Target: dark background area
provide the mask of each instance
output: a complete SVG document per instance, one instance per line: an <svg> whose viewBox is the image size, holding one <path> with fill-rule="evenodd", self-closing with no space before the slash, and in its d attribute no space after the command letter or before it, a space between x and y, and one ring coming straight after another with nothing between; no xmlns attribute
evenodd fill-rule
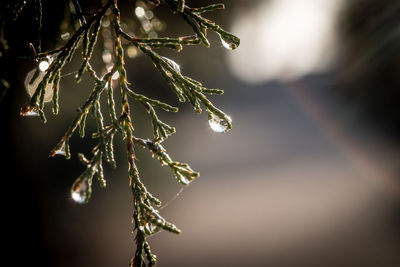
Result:
<svg viewBox="0 0 400 267"><path fill-rule="evenodd" d="M237 50L227 51L221 45L217 36L210 32L211 48L189 46L179 53L163 49L158 52L178 62L184 74L201 81L206 87L225 89L225 95L212 97L213 102L233 118L233 129L225 134L213 133L209 127L206 114L196 115L189 104L180 104L155 69L149 59L142 55L126 60L128 78L135 90L178 106L182 112L175 114L159 113L162 120L177 127L177 133L164 143L173 159L190 163L193 168L201 172L201 177L183 190L177 199L160 212L184 231L178 236L162 232L149 239L153 251L158 257L160 266L364 266L385 267L400 266L399 246L400 242L399 120L400 48L400 3L392 0L325 1L341 4L334 23L334 59L323 71L316 68L301 73L287 65L273 76L263 79L262 69L270 71L275 65L261 54L256 42L279 39L285 33L292 37L299 29L269 35L271 29L259 23L274 14L283 21L295 20L283 11L279 16L269 11L277 1L236 1L225 1L227 11L215 11L207 16L243 39ZM104 168L108 186L103 190L95 183L91 201L85 205L74 204L69 195L70 186L84 169L75 153L82 152L88 155L94 142L88 137L95 124L88 122L87 136L83 140L76 135L71 139L72 158L68 161L61 157L48 158L49 152L65 131L92 88L91 82L87 77L77 86L72 75L62 77L60 96L60 116L51 115L51 104L46 104L47 124L43 125L37 117L21 117L18 110L29 98L24 87L25 75L38 64L23 57L30 56L28 42L37 43L37 30L34 20L33 1L29 1L17 20L3 24L3 37L7 39L10 49L0 60L1 75L12 85L1 101L3 206L2 214L6 260L14 265L67 266L127 266L135 248L131 223L132 207L123 142L117 139L115 149L118 169ZM169 170L160 166L147 151L137 148L138 166L145 183L165 204L181 190ZM69 1L43 1L43 19L42 46L44 50L62 45L60 26ZM162 6L152 11L166 26L159 36L177 36L191 34L190 28L167 8ZM133 117L137 136L151 136L150 119L140 106L133 104ZM139 32L138 22L134 17L135 1L121 1L122 16ZM277 51L288 55L296 46L301 55L300 42L312 36L302 36L299 41L276 47ZM94 68L101 71L101 45L97 45L93 59ZM80 54L62 72L68 74L80 67ZM94 10L98 5L98 1L81 1L83 10ZM186 1L191 6L201 6L215 1ZM257 69L260 73L257 80L250 80Z"/></svg>

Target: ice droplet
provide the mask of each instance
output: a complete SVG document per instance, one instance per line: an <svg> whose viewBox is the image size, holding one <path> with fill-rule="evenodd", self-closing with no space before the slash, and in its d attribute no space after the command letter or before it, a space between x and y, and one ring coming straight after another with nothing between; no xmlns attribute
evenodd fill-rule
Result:
<svg viewBox="0 0 400 267"><path fill-rule="evenodd" d="M86 202L87 201L88 193L88 183L87 179L77 179L72 186L71 191L71 196L73 200L77 203L81 204Z"/></svg>
<svg viewBox="0 0 400 267"><path fill-rule="evenodd" d="M209 124L211 128L214 132L218 132L219 133L228 131L229 125L231 121L230 117L227 116L228 120L218 117L213 114L211 114L209 118Z"/></svg>
<svg viewBox="0 0 400 267"><path fill-rule="evenodd" d="M220 38L222 44L224 48L229 49L227 50L232 50L238 47L238 43L236 43L226 38L225 38L220 34L218 34Z"/></svg>
<svg viewBox="0 0 400 267"><path fill-rule="evenodd" d="M174 61L166 57L162 57L175 71L180 72L180 66Z"/></svg>

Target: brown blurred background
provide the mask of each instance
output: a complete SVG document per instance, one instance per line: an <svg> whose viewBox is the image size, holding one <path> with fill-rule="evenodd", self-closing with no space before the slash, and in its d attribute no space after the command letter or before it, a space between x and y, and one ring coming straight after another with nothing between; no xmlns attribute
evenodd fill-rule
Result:
<svg viewBox="0 0 400 267"><path fill-rule="evenodd" d="M326 0L288 0L252 1L225 1L226 11L211 12L208 17L240 37L242 45L235 51L225 51L215 33L210 33L211 48L189 47L178 53L166 50L159 52L180 64L183 73L203 82L206 87L225 89L225 95L212 97L213 102L233 118L233 129L225 134L213 133L208 125L206 114L196 115L189 104L180 104L147 58L141 55L126 60L129 80L137 91L169 102L180 107L180 114L159 113L160 118L177 127L177 132L164 144L174 159L190 163L193 168L201 172L201 177L182 191L178 198L162 210L162 214L182 229L183 233L178 236L163 232L149 238L153 251L159 257L159 266L276 266L288 267L319 266L361 266L388 267L400 266L399 244L400 200L399 162L400 158L399 104L400 98L400 2L393 0ZM47 104L48 123L43 126L38 118L19 117L19 107L29 99L23 84L26 75L36 64L18 57L29 54L27 43L36 40L31 7L27 7L16 21L5 25L5 36L10 39L10 53L2 59L1 70L12 86L1 102L2 137L3 212L6 252L13 265L66 266L127 266L135 248L130 220L132 209L123 142L116 141L118 170L105 169L108 187L102 190L96 183L90 202L85 206L72 203L69 194L70 185L83 170L76 157L77 152L89 153L94 141L76 136L71 140L73 158L67 161L60 157L48 158L48 153L65 131L91 89L89 78L76 85L72 74L62 78L59 116L50 115L51 105ZM181 190L169 170L160 166L150 153L137 148L138 166L144 182L165 204ZM60 39L60 14L67 5L67 1L43 1L45 21L43 45L46 50L56 46L51 40ZM167 26L158 34L163 37L190 34L190 28L164 6L152 11ZM133 107L137 135L144 137L151 135L150 119L141 107ZM135 1L125 1L122 11L126 19L134 17ZM78 68L80 58L76 58L65 70L65 75ZM200 6L214 1L188 1L189 6ZM81 1L84 9L96 6L97 1ZM98 45L94 58L101 58L101 49ZM95 68L101 69L104 63L94 61ZM87 134L95 126L89 122Z"/></svg>

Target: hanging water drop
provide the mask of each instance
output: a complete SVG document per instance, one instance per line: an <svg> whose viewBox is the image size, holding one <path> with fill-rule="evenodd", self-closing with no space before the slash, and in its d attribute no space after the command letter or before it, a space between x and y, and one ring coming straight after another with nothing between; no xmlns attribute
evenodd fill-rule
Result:
<svg viewBox="0 0 400 267"><path fill-rule="evenodd" d="M220 34L218 34L220 38L222 44L224 48L229 49L227 50L232 50L237 48L239 44L238 42L231 40L225 37Z"/></svg>
<svg viewBox="0 0 400 267"><path fill-rule="evenodd" d="M180 183L184 184L185 185L189 185L191 181L186 177L180 173L176 173L176 177Z"/></svg>
<svg viewBox="0 0 400 267"><path fill-rule="evenodd" d="M159 231L161 229L158 226L148 222L147 222L143 225L139 225L139 227L138 227L141 232L143 232L148 235L151 235Z"/></svg>
<svg viewBox="0 0 400 267"><path fill-rule="evenodd" d="M151 223L147 223L145 226L145 227L147 231L145 232L149 232L151 234L156 233L154 232L158 231L159 228L155 225Z"/></svg>
<svg viewBox="0 0 400 267"><path fill-rule="evenodd" d="M40 116L39 110L38 110L37 106L31 105L31 103L27 103L22 107L20 111L20 115L25 116Z"/></svg>
<svg viewBox="0 0 400 267"><path fill-rule="evenodd" d="M71 196L73 200L77 203L81 204L86 202L88 198L88 190L89 188L87 179L82 179L78 178L74 183L71 188Z"/></svg>
<svg viewBox="0 0 400 267"><path fill-rule="evenodd" d="M40 116L39 111L37 109L33 109L29 111L22 115L25 116Z"/></svg>
<svg viewBox="0 0 400 267"><path fill-rule="evenodd" d="M66 156L66 146L64 142L61 146L61 147L54 151L54 155L59 155Z"/></svg>
<svg viewBox="0 0 400 267"><path fill-rule="evenodd" d="M174 61L166 57L162 57L176 72L180 72L180 66Z"/></svg>
<svg viewBox="0 0 400 267"><path fill-rule="evenodd" d="M229 130L229 126L231 122L231 121L230 117L226 116L228 120L219 117L213 114L209 115L209 121L208 121L211 128L214 132L219 132L217 133L225 132Z"/></svg>

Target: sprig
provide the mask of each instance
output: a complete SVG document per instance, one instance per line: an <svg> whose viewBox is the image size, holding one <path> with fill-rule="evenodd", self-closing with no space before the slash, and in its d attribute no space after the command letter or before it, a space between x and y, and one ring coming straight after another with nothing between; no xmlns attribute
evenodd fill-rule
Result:
<svg viewBox="0 0 400 267"><path fill-rule="evenodd" d="M178 112L178 108L156 99L137 93L129 81L125 67L125 63L123 41L131 43L150 59L163 78L181 102L189 101L196 112L201 113L205 108L212 128L217 131L228 131L232 126L230 117L212 104L207 95L223 95L223 90L206 88L199 82L183 74L178 64L171 59L163 56L155 51L159 48L169 48L180 52L185 46L203 44L209 47L210 43L207 38L207 31L211 30L218 34L224 47L234 49L239 45L240 39L224 30L214 22L204 17L204 13L224 8L223 3L194 8L187 6L185 0L162 0L175 13L182 17L193 28L193 35L176 37L159 37L155 38L132 36L122 29L120 11L117 0L108 0L104 6L94 12L83 12L77 0L71 0L76 10L80 26L64 46L43 52L39 49L33 58L40 60L46 57L52 57L51 63L31 98L21 109L21 115L26 116L38 115L45 124L44 98L47 85L52 83L53 97L53 114L59 114L59 100L60 82L64 66L71 61L80 46L82 63L76 73L78 83L86 72L93 82L93 87L88 97L78 110L77 115L60 140L50 152L50 156L61 155L71 158L70 141L74 133L78 130L81 137L85 137L85 128L87 119L93 118L98 129L90 135L98 141L91 151L92 156L89 160L79 152L78 157L85 169L72 185L71 196L77 203L85 203L91 198L94 177L102 187L106 187L106 179L104 175L104 163L108 163L113 168L117 167L114 155L114 138L120 134L126 145L126 156L128 164L128 176L133 198L133 213L132 220L135 231L136 251L131 261L131 267L154 266L157 258L152 252L146 238L162 230L177 234L182 231L162 216L157 208L161 206L161 202L157 197L150 193L142 181L136 163L135 147L140 147L147 150L156 157L162 166L168 166L178 183L187 186L200 175L187 164L172 160L162 143L175 132L175 128L160 120L160 116L156 111ZM104 75L99 75L90 63L102 28L102 22L106 17L112 21L114 50L114 62ZM140 138L134 135L133 118L130 110L133 101L142 105L149 115L153 130L153 138ZM120 92L121 108L118 112L115 98L116 92ZM106 91L106 105L101 104L101 96ZM160 5L160 0L147 0L153 4ZM114 90L117 73L119 90ZM109 118L109 125L106 121L105 117Z"/></svg>

